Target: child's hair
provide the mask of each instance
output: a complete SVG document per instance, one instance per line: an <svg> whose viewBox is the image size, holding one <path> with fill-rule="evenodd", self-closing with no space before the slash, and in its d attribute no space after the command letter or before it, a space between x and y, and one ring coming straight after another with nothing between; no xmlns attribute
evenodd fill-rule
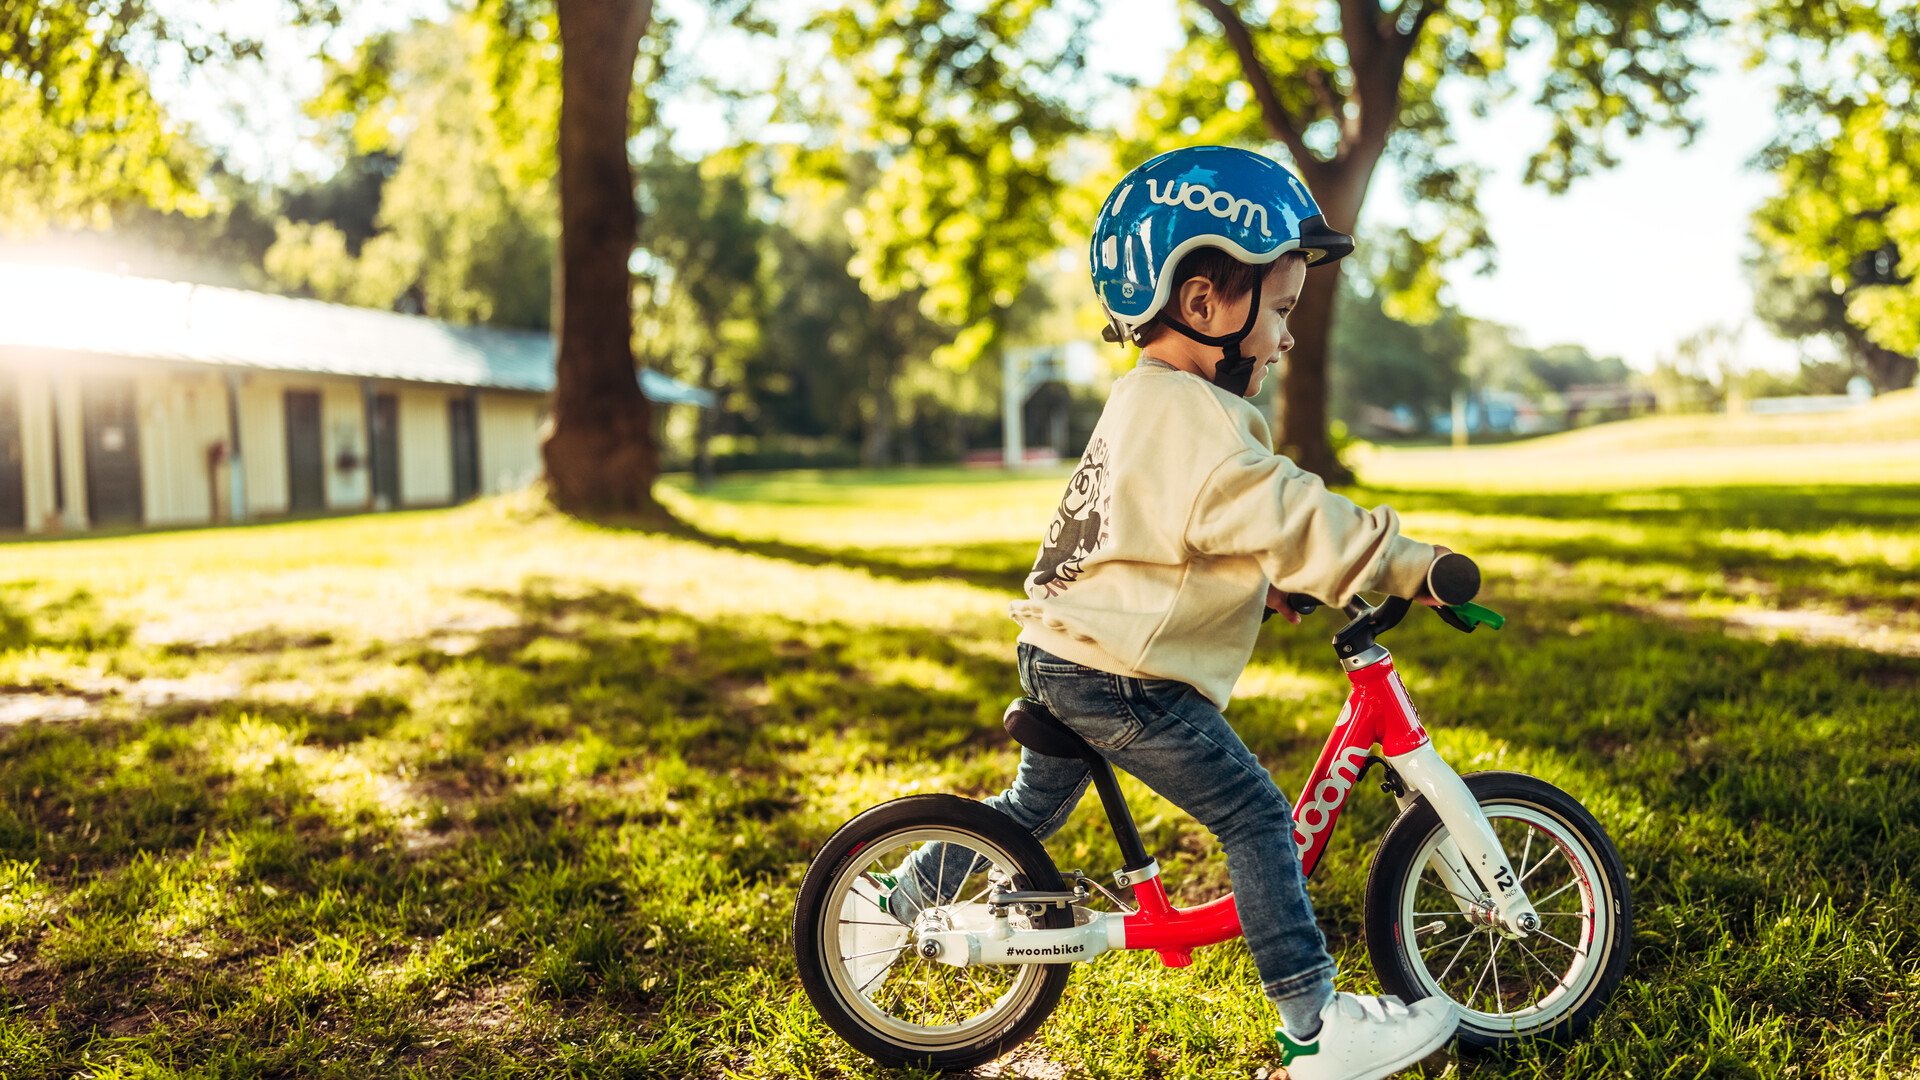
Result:
<svg viewBox="0 0 1920 1080"><path fill-rule="evenodd" d="M1248 294L1263 275L1293 260L1306 260L1306 253L1297 249L1283 253L1271 264L1257 265L1241 262L1221 248L1202 245L1183 256L1173 271L1171 290L1166 310L1172 310L1173 300L1187 280L1197 277L1207 278L1222 301L1233 302ZM1139 331L1139 342L1142 346L1153 343L1171 329L1157 317Z"/></svg>

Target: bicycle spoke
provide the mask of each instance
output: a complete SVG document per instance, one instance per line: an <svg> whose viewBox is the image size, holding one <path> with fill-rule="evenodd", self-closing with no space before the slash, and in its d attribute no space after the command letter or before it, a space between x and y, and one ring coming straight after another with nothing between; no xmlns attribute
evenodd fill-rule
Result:
<svg viewBox="0 0 1920 1080"><path fill-rule="evenodd" d="M1569 917L1583 919L1590 919L1594 916L1589 912L1583 911L1577 912L1535 912L1542 917Z"/></svg>
<svg viewBox="0 0 1920 1080"><path fill-rule="evenodd" d="M1563 974L1556 974L1554 970L1529 949L1525 946L1524 941L1516 941L1517 946L1529 957L1533 959L1554 981L1557 986L1562 989L1568 989L1568 985Z"/></svg>
<svg viewBox="0 0 1920 1080"><path fill-rule="evenodd" d="M1500 981L1500 975L1497 965L1497 955L1500 944L1504 944L1504 939L1499 943L1497 943L1490 958L1493 978L1493 992L1497 1015L1504 1015L1506 1012L1504 996Z"/></svg>
<svg viewBox="0 0 1920 1080"><path fill-rule="evenodd" d="M1583 957L1587 955L1585 950L1569 944L1542 929L1536 929L1534 932L1574 952L1575 954Z"/></svg>
<svg viewBox="0 0 1920 1080"><path fill-rule="evenodd" d="M1578 878L1571 880L1561 887L1540 900L1534 902L1536 907L1550 900L1578 884Z"/></svg>
<svg viewBox="0 0 1920 1080"><path fill-rule="evenodd" d="M1465 914L1456 910L1451 911L1436 911L1426 912L1416 911L1411 913L1414 917L1433 916L1448 916L1466 918Z"/></svg>
<svg viewBox="0 0 1920 1080"><path fill-rule="evenodd" d="M1471 944L1475 934L1470 933L1459 949L1437 979L1436 983L1443 982L1461 956Z"/></svg>
<svg viewBox="0 0 1920 1080"><path fill-rule="evenodd" d="M1557 846L1542 854L1542 859L1526 870L1519 879L1519 883L1523 884L1529 876L1549 859L1554 853L1561 853L1564 859L1565 857L1564 852Z"/></svg>
<svg viewBox="0 0 1920 1080"><path fill-rule="evenodd" d="M1469 939L1481 932L1477 929L1469 930L1467 934L1441 942L1435 943L1429 951L1436 951L1441 948L1456 941L1460 941Z"/></svg>
<svg viewBox="0 0 1920 1080"><path fill-rule="evenodd" d="M1479 901L1464 896L1454 891L1441 882L1431 882L1435 887L1472 906L1478 906Z"/></svg>
<svg viewBox="0 0 1920 1080"><path fill-rule="evenodd" d="M1523 868L1527 868L1527 860L1530 853L1531 844L1535 834L1535 830L1528 828L1526 831L1526 838L1520 863Z"/></svg>
<svg viewBox="0 0 1920 1080"><path fill-rule="evenodd" d="M869 987L882 980L888 972L892 970L892 964L882 968L869 978L867 982L856 988L856 993L865 996Z"/></svg>
<svg viewBox="0 0 1920 1080"><path fill-rule="evenodd" d="M931 900L930 906L940 906L945 904L943 887L947 853L944 845L934 845L939 856L938 863L939 867L934 896Z"/></svg>
<svg viewBox="0 0 1920 1080"><path fill-rule="evenodd" d="M990 1007L997 996L981 986L973 974L973 969L970 965L960 969L970 989L984 1001L986 1007Z"/></svg>
<svg viewBox="0 0 1920 1080"><path fill-rule="evenodd" d="M1483 969L1467 999L1466 1005L1470 1008L1478 997L1481 988L1497 956L1499 942L1495 942L1490 952L1488 967Z"/></svg>
<svg viewBox="0 0 1920 1080"><path fill-rule="evenodd" d="M903 942L902 944L889 948L856 954L842 956L842 961L847 961L898 952L908 947L907 943Z"/></svg>
<svg viewBox="0 0 1920 1080"><path fill-rule="evenodd" d="M869 926L892 927L904 928L899 922L879 922L848 919L842 918L837 921L842 925L854 925Z"/></svg>

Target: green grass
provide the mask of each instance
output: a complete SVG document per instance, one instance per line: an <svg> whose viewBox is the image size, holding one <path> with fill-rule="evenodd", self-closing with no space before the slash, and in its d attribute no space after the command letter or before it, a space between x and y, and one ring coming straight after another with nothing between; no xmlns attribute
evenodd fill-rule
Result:
<svg viewBox="0 0 1920 1080"><path fill-rule="evenodd" d="M825 1030L797 988L786 925L808 854L859 809L913 791L994 792L1016 760L997 717L1017 688L1005 604L1030 560L1063 478L952 471L854 476L783 474L666 494L691 527L672 537L585 526L506 498L451 511L0 547L0 1076L867 1076L876 1071ZM1579 1045L1462 1058L1460 1076L1914 1077L1919 1059L1920 769L1920 486L1892 459L1893 483L1704 486L1683 457L1640 487L1512 483L1505 449L1456 456L1445 488L1377 462L1360 498L1401 508L1409 531L1479 556L1508 630L1461 637L1432 619L1412 620L1389 639L1440 749L1458 767L1530 770L1575 793L1605 822L1629 863L1637 908L1636 955L1618 1001ZM1129 953L1081 968L1026 1059L1090 1076L1248 1076L1272 1060L1250 958L1238 942L1204 950L1181 972ZM1318 615L1300 630L1269 627L1229 715L1291 794L1310 765L1344 688ZM1366 859L1392 808L1369 790L1355 801L1312 892L1348 989L1373 986L1359 930ZM1135 812L1183 902L1224 889L1225 863L1202 829L1133 784ZM1091 800L1049 845L1060 864L1108 871L1118 859Z"/></svg>

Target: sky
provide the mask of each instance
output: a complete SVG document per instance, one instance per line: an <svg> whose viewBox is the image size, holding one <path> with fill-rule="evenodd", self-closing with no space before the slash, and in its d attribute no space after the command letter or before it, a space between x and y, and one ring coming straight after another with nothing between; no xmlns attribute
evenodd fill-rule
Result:
<svg viewBox="0 0 1920 1080"><path fill-rule="evenodd" d="M1520 182L1526 158L1541 142L1547 119L1520 94L1482 121L1457 111L1459 153L1489 170L1479 200L1498 250L1496 272L1480 277L1463 269L1451 275L1447 299L1469 315L1514 326L1534 346L1574 343L1645 370L1686 336L1717 323L1741 327L1740 364L1786 370L1796 365L1801 346L1776 339L1752 317L1752 293L1741 261L1750 248L1746 226L1752 210L1773 191L1774 179L1744 166L1767 139L1774 121L1774 87L1764 74L1744 71L1732 47L1721 45L1704 54L1720 71L1701 81L1695 107L1706 127L1692 145L1683 147L1678 134L1656 130L1621 148L1622 166L1582 180L1561 197ZM155 87L177 114L191 121L247 174L278 179L328 168L327 155L312 144L298 105L320 85L310 41L278 27L280 0L222 5L239 27L269 36L275 60L241 79L211 79L177 71L158 73ZM1179 32L1175 0L1113 0L1093 26L1093 65L1152 84L1160 78ZM771 47L702 26L701 7L686 0L662 0L688 27L682 39L697 57L728 55L737 70L771 69ZM665 119L683 152L702 152L700 132L717 145L725 138L724 119L711 102L670 103ZM379 5L344 5L355 17L343 41L374 28L401 24L410 14L443 12L445 0L403 0ZM1408 215L1390 170L1375 177L1357 239ZM737 64L741 48L762 51L761 64ZM1117 123L1127 109L1118 94L1104 122Z"/></svg>

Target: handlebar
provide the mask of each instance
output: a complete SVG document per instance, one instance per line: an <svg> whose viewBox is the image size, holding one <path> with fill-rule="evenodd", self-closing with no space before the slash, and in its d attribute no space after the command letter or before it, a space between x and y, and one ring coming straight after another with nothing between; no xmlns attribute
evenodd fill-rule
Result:
<svg viewBox="0 0 1920 1080"><path fill-rule="evenodd" d="M1444 605L1433 607L1435 614L1455 629L1470 633L1483 624L1498 630L1504 625L1504 617L1488 608L1472 603L1482 584L1481 571L1470 558L1457 552L1449 552L1436 559L1429 568L1425 591ZM1377 608L1355 595L1342 609L1352 623L1365 619L1372 623L1372 634L1382 633L1398 624L1410 609L1414 601L1400 597L1390 597ZM1293 593L1285 596L1286 605L1298 615L1307 615L1326 604L1309 594Z"/></svg>

